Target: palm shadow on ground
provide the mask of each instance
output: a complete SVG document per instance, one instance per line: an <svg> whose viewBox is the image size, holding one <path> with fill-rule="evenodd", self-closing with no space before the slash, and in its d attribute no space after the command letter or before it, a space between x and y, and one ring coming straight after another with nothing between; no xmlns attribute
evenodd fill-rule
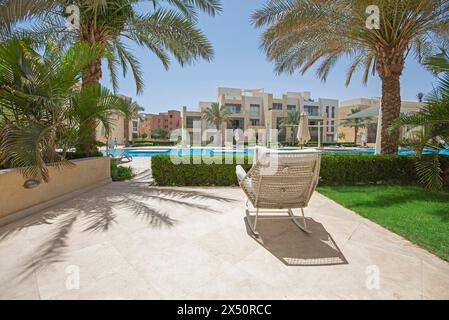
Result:
<svg viewBox="0 0 449 320"><path fill-rule="evenodd" d="M207 201L213 201L230 203L237 200L201 192L200 190L150 187L143 183L113 183L102 188L97 189L93 192L88 192L66 202L47 209L42 212L0 228L0 242L18 233L23 232L34 226L49 225L53 228L44 242L38 244L33 254L23 265L22 270L18 270L21 276L27 277L42 268L51 264L66 261L66 250L72 229L77 225L82 227L82 232L91 233L104 233L120 223L118 218L127 219L138 219L149 228L172 228L178 221L170 216L164 209L169 205L181 208L193 209L197 212L212 214L218 213L212 207L200 203ZM122 216L124 211L127 216Z"/></svg>

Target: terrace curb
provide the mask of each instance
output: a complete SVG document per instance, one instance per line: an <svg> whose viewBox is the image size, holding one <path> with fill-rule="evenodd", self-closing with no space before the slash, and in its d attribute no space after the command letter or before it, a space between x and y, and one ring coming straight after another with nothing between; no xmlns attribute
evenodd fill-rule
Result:
<svg viewBox="0 0 449 320"><path fill-rule="evenodd" d="M112 179L110 178L93 185L86 187L80 189L47 201L16 212L10 214L5 217L0 218L0 227L2 227L35 214L43 210L71 199L88 192L92 190L106 185L112 183Z"/></svg>

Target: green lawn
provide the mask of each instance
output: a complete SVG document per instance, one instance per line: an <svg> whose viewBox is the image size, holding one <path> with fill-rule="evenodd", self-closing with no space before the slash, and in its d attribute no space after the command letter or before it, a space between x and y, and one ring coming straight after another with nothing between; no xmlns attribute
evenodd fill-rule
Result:
<svg viewBox="0 0 449 320"><path fill-rule="evenodd" d="M317 188L319 192L346 207L404 237L444 259L449 261L449 192L431 192L415 186L324 186Z"/></svg>

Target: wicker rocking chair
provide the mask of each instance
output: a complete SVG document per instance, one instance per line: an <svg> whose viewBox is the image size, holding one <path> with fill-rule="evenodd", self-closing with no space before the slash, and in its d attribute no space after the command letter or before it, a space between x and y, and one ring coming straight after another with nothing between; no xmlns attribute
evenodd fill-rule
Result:
<svg viewBox="0 0 449 320"><path fill-rule="evenodd" d="M321 152L317 150L279 150L260 148L256 148L254 159L253 166L247 174L241 166L237 167L236 172L240 185L247 196L245 210L247 218L247 222L252 232L257 236L257 221L260 219L291 219L303 232L310 233L307 226L304 210L308 205L311 197L318 183L321 161ZM265 213L279 213L286 212L289 216L259 216L262 210ZM299 220L300 217L294 215L292 209L300 209L302 214L302 224ZM255 213L254 219L252 219L251 213ZM251 203L253 208L249 208Z"/></svg>

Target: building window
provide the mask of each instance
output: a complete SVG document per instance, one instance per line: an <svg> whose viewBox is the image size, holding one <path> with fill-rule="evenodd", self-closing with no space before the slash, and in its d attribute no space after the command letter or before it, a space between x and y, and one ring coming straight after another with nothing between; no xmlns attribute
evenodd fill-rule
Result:
<svg viewBox="0 0 449 320"><path fill-rule="evenodd" d="M133 121L132 126L133 124L133 132L137 132L138 130L138 122L137 121Z"/></svg>
<svg viewBox="0 0 449 320"><path fill-rule="evenodd" d="M171 118L173 118L173 115L168 116Z"/></svg>
<svg viewBox="0 0 449 320"><path fill-rule="evenodd" d="M317 106L306 106L308 105L304 106L304 111L310 116L317 116L321 115L319 113L319 107Z"/></svg>
<svg viewBox="0 0 449 320"><path fill-rule="evenodd" d="M191 129L194 128L194 122L201 121L201 119L199 118L191 117L187 117L187 128Z"/></svg>
<svg viewBox="0 0 449 320"><path fill-rule="evenodd" d="M336 114L335 115L336 108L334 107L332 107L332 118L335 118Z"/></svg>
<svg viewBox="0 0 449 320"><path fill-rule="evenodd" d="M326 117L329 118L330 112L329 114L330 108L329 106L326 106Z"/></svg>
<svg viewBox="0 0 449 320"><path fill-rule="evenodd" d="M259 117L260 115L260 105L256 104L251 104L250 107L250 116L255 117Z"/></svg>
<svg viewBox="0 0 449 320"><path fill-rule="evenodd" d="M292 111L296 111L297 109L296 105L288 105L287 108L287 110Z"/></svg>
<svg viewBox="0 0 449 320"><path fill-rule="evenodd" d="M273 103L272 106L272 110L282 110L282 103Z"/></svg>
<svg viewBox="0 0 449 320"><path fill-rule="evenodd" d="M237 130L235 129L240 129L244 130L244 119L233 119L229 121L228 126L227 128L230 129Z"/></svg>
<svg viewBox="0 0 449 320"><path fill-rule="evenodd" d="M241 104L225 104L225 109L226 109L230 112L234 114L238 114L241 113Z"/></svg>
<svg viewBox="0 0 449 320"><path fill-rule="evenodd" d="M260 120L258 119L250 119L250 125L253 126L260 126Z"/></svg>

